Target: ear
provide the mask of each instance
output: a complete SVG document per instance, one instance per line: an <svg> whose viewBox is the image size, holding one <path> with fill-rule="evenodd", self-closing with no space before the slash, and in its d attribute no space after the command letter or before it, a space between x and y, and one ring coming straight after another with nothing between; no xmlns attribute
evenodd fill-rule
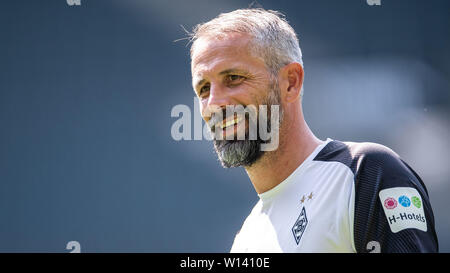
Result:
<svg viewBox="0 0 450 273"><path fill-rule="evenodd" d="M303 86L304 72L302 67L298 62L293 62L281 68L279 74L278 78L281 92L281 97L283 101L290 103L295 101L299 98L301 90L302 84Z"/></svg>

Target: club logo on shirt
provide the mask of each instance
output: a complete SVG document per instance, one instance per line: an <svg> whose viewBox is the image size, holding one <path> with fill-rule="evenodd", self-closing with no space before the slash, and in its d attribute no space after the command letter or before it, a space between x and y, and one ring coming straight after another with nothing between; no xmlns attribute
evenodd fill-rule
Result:
<svg viewBox="0 0 450 273"><path fill-rule="evenodd" d="M383 207L389 225L392 232L396 233L402 230L412 228L418 229L427 232L427 225L424 210L422 204L421 196L415 188L407 187L396 187L394 188L384 189L379 192L379 197Z"/></svg>
<svg viewBox="0 0 450 273"><path fill-rule="evenodd" d="M308 219L307 219L305 207L304 206L299 216L292 229L293 234L297 245L298 245L305 230L308 222Z"/></svg>

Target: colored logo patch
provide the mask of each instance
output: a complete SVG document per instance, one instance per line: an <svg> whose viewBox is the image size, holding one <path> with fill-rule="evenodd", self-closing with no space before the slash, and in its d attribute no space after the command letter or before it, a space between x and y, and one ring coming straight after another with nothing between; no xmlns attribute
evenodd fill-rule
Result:
<svg viewBox="0 0 450 273"><path fill-rule="evenodd" d="M426 232L427 230L427 223L424 211L424 207L422 197L416 189L411 187L394 187L381 190L379 193L379 198L386 217L386 222L389 226L392 232L396 233L406 229L417 229Z"/></svg>
<svg viewBox="0 0 450 273"><path fill-rule="evenodd" d="M395 198L389 197L385 199L384 204L385 208L390 209L395 209L393 208L397 207L397 203L398 204L396 200L394 199Z"/></svg>
<svg viewBox="0 0 450 273"><path fill-rule="evenodd" d="M411 201L410 200L407 196L403 195L398 198L398 202L404 207L409 207L411 205Z"/></svg>
<svg viewBox="0 0 450 273"><path fill-rule="evenodd" d="M422 204L422 203L419 197L415 196L414 195L411 199L414 206L418 208L421 208Z"/></svg>

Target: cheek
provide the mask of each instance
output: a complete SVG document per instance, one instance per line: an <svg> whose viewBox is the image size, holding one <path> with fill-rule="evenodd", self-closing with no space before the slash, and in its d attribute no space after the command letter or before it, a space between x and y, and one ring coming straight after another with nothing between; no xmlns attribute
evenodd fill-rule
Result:
<svg viewBox="0 0 450 273"><path fill-rule="evenodd" d="M258 88L252 89L252 91L247 93L245 97L246 104L252 104L256 106L257 106L266 101L266 99L269 93L269 88L268 88L265 86L259 86Z"/></svg>
<svg viewBox="0 0 450 273"><path fill-rule="evenodd" d="M238 87L237 87L232 90L230 90L230 97L231 95L234 100L236 105L237 104L247 105L252 104L257 104L258 102L257 98L261 96L265 91L261 89L258 89L256 86L248 84L244 84Z"/></svg>

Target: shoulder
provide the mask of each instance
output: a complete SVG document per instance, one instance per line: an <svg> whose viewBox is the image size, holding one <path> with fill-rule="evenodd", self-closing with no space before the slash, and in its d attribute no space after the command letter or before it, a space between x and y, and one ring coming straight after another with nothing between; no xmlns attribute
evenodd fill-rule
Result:
<svg viewBox="0 0 450 273"><path fill-rule="evenodd" d="M354 244L357 252L366 252L370 250L371 243L376 242L380 245L380 252L436 252L438 248L437 238L434 227L434 218L426 187L417 173L391 149L381 144L366 142L352 142L330 141L318 154L314 160L323 161L337 161L349 167L354 175L353 201L350 208L353 216L353 224ZM411 207L411 202L415 202Z"/></svg>
<svg viewBox="0 0 450 273"><path fill-rule="evenodd" d="M400 159L398 155L391 149L381 144L369 142L344 142L333 140L326 145L317 155L313 160L320 161L338 161L348 166L354 172L360 167L358 163L364 160L370 160L374 163L379 164L386 163L386 160L391 163Z"/></svg>
<svg viewBox="0 0 450 273"><path fill-rule="evenodd" d="M371 184L374 187L380 187L407 186L415 183L418 187L422 183L419 177L406 162L403 161L399 155L390 148L381 144L369 142L344 142L333 140L326 145L313 160L319 161L335 161L340 162L350 168L355 176L355 183L362 182Z"/></svg>

